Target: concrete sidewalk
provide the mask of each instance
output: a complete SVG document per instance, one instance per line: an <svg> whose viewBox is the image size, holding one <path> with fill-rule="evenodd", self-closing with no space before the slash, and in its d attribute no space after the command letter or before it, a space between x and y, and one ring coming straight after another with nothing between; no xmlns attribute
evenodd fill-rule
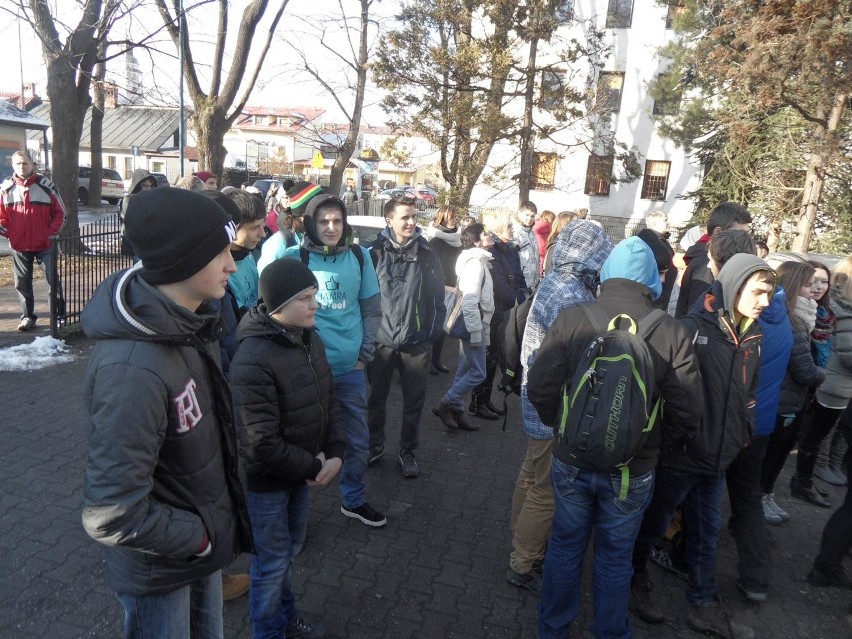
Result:
<svg viewBox="0 0 852 639"><path fill-rule="evenodd" d="M511 542L509 524L512 492L526 443L519 426L517 401L512 402L508 431L502 433L497 422L480 422L480 433L447 432L429 412L451 380L448 374L429 378L429 396L424 413L418 457L423 472L416 480L402 478L392 449L399 436L400 393L396 381L390 395L389 456L368 472L368 499L388 516L389 524L375 531L341 515L336 485L313 492L308 541L296 564L294 583L300 609L307 619L323 621L332 636L357 638L534 637L538 600L505 582L505 574ZM0 373L2 432L0 449L0 638L113 638L121 635L122 611L104 582L101 548L87 537L80 522L87 436L82 403L82 376L93 344L81 338L72 344L78 360L33 372ZM719 545L718 578L725 605L762 638L851 637L852 629L841 621L852 598L850 591L813 588L804 580L830 512L789 498L787 470L779 481L778 501L792 514L792 522L772 529L774 539L771 599L761 606L744 603L735 591L736 554L731 537L723 530ZM635 637L661 639L699 637L685 626L684 583L652 566L657 595L671 616L669 623L651 627L633 618ZM246 598L225 604L226 637L250 637ZM9 290L0 293L0 347L31 340L33 335L10 330ZM586 567L583 611L575 627L575 637L590 637L591 566ZM845 492L831 488L831 499L839 505ZM451 363L454 340L448 340L444 360ZM245 568L246 556L237 561Z"/></svg>

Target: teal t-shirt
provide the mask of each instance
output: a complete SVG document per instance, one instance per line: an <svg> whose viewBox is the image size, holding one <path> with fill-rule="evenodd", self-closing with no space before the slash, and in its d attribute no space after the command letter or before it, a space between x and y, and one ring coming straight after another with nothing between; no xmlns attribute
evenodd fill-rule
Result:
<svg viewBox="0 0 852 639"><path fill-rule="evenodd" d="M283 236L281 232L276 232L265 241L261 249L261 256L257 263L258 272L262 272L265 267L273 261L282 257L288 249ZM301 244L302 234L295 232L295 237L297 241L296 248ZM291 246L290 249L295 248Z"/></svg>
<svg viewBox="0 0 852 639"><path fill-rule="evenodd" d="M231 292L239 308L250 308L256 306L258 301L258 285L259 277L257 265L251 252L246 257L236 262L237 271L229 276L228 281Z"/></svg>
<svg viewBox="0 0 852 639"><path fill-rule="evenodd" d="M318 282L316 325L325 345L327 358L335 376L343 375L352 371L357 363L363 337L363 325L359 301L374 296L380 292L377 276L368 251L355 244L351 249L337 255L324 256L317 253L309 253L309 267L316 277ZM286 249L284 256L299 260L299 246ZM362 271L352 250L362 250L364 262Z"/></svg>

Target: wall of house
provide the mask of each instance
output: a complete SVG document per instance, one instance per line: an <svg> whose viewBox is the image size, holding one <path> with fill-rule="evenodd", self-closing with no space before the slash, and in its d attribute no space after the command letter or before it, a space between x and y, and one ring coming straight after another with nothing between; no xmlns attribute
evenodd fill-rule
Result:
<svg viewBox="0 0 852 639"><path fill-rule="evenodd" d="M574 38L585 40L584 27L589 19L604 32L610 51L601 61L603 70L624 73L624 80L619 110L608 119L592 117L595 129L586 124L554 134L555 142L543 140L535 144L535 152L557 153L554 188L532 191L530 197L540 209L557 211L587 207L592 214L638 219L655 209L665 210L674 224L685 222L692 216L692 203L677 196L698 187L702 168L693 162L687 153L659 135L651 115L654 103L648 91L648 83L667 66L656 54L657 49L674 37L674 32L666 27L667 7L656 0L633 0L631 28L605 29L609 0L578 0L573 3L575 20L561 26L557 34L562 41ZM642 199L643 178L629 183L611 183L608 195L587 195L584 191L590 150L594 147L595 133L608 130L614 133L615 139L638 151L640 166L644 169L646 160L671 162L665 200ZM515 206L518 200L518 186L506 177L501 181L508 186L501 190L478 184L471 199L473 204ZM505 176L517 175L520 168L518 145L498 144L489 161L491 167L507 164ZM588 67L573 73L572 85L590 96L585 107L593 107L597 81L596 71ZM556 52L560 41L556 38L549 44L540 42L537 63L557 62ZM548 112L538 110L534 116L537 121L548 122ZM523 105L520 98L512 107L520 115ZM620 169L616 162L615 177L620 177Z"/></svg>

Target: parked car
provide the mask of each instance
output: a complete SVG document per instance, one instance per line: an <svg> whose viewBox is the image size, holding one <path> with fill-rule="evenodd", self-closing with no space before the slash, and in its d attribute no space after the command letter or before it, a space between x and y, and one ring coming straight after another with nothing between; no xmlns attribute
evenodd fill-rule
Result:
<svg viewBox="0 0 852 639"><path fill-rule="evenodd" d="M157 182L157 187L167 187L171 186L169 181L165 174L161 173L153 173L152 171L151 176L154 177Z"/></svg>
<svg viewBox="0 0 852 639"><path fill-rule="evenodd" d="M115 169L102 168L102 190L101 197L112 205L117 204L123 197L125 189L122 177ZM89 204L89 189L91 173L91 167L85 166L80 166L78 177L78 198L81 203L85 204Z"/></svg>
<svg viewBox="0 0 852 639"><path fill-rule="evenodd" d="M381 191L378 195L375 196L375 199L381 199L386 200L393 199L397 199L410 196L404 189L400 188L396 188L394 189L389 189Z"/></svg>
<svg viewBox="0 0 852 639"><path fill-rule="evenodd" d="M268 192L273 184L277 185L280 189L283 185L283 180L267 179L258 179L251 185L260 191L262 195L264 200L266 199Z"/></svg>
<svg viewBox="0 0 852 639"><path fill-rule="evenodd" d="M426 187L414 187L406 189L406 193L411 197L416 198L416 208L422 210L428 207L434 207L436 202L435 193Z"/></svg>

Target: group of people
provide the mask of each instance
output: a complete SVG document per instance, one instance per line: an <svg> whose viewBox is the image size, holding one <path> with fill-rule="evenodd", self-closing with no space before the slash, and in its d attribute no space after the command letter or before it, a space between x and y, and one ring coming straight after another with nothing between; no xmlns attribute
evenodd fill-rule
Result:
<svg viewBox="0 0 852 639"><path fill-rule="evenodd" d="M125 610L125 636L222 636L222 571L240 552L251 552L249 607L253 637L324 637L323 627L300 616L291 587L293 563L306 539L310 488L338 481L342 514L372 528L387 525L387 518L367 501L367 467L385 458L388 395L394 373L399 373L403 403L396 457L404 478L420 475L417 453L428 379L450 372L440 358L448 327L447 289L459 289L464 328L454 377L433 413L450 430L474 431L503 412L491 399L504 316L534 294L522 341L521 415L527 446L513 494L507 581L540 596L539 637L566 637L579 611L583 562L594 530L594 636L630 637L629 611L654 624L664 620L646 565L675 517L680 519L685 535L689 627L720 637L751 637L753 631L729 618L720 607L714 569L723 491L727 485L739 560L737 586L749 601L768 597L770 560L766 525L784 519L772 487L792 447L800 446L791 494L823 506L827 501L812 479L820 442L839 418L843 437L852 423L844 410L852 393L845 329L852 297L852 257L833 267L785 263L776 269L757 257L746 208L731 202L717 206L695 246L678 290L664 213L650 215L647 231L614 246L602 227L581 212L547 219L528 201L514 215L493 213L481 220L459 219L453 207L442 207L423 233L411 199L389 200L383 207L386 226L370 246L354 245L344 200L307 181L287 183L273 233L268 228L269 204L250 192L143 187L128 196L123 213L126 238L138 262L103 282L83 312L83 329L97 341L84 382L89 438L83 523L90 536L106 545L107 578ZM605 470L586 464L564 432L565 410L576 367L599 331L598 316L614 326L627 319L638 324L649 355L648 395L661 406L623 467ZM848 499L827 525L822 548L808 579L814 584L850 586L840 562L852 543L852 502ZM675 318L660 310L682 305Z"/></svg>

